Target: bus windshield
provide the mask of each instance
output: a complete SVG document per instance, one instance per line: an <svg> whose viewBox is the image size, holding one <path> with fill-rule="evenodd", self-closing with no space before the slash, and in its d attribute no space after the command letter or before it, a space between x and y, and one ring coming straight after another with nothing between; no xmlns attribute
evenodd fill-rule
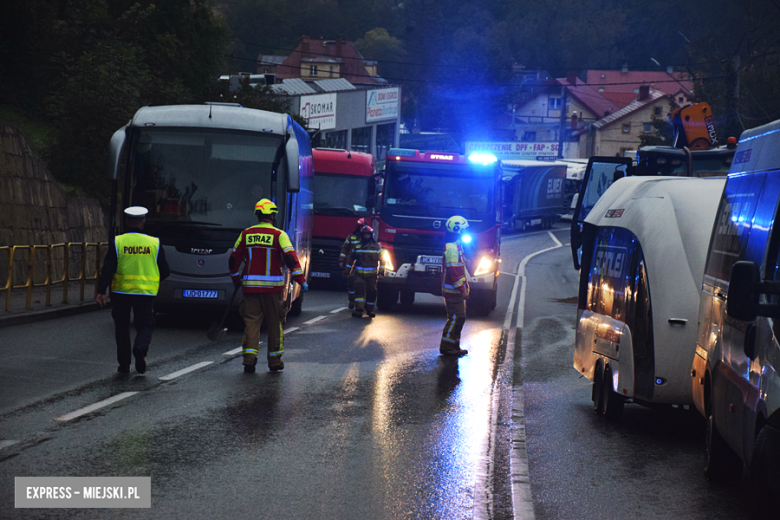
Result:
<svg viewBox="0 0 780 520"><path fill-rule="evenodd" d="M424 163L392 162L387 164L384 204L396 210L408 208L415 212L427 214L446 212L457 212L467 218L493 211L495 182L493 177L477 171L465 165L449 165L443 166Z"/></svg>
<svg viewBox="0 0 780 520"><path fill-rule="evenodd" d="M370 178L350 175L324 174L317 172L314 178L314 214L328 216L353 216L364 217L371 214L366 206L367 201Z"/></svg>
<svg viewBox="0 0 780 520"><path fill-rule="evenodd" d="M280 136L260 134L179 129L142 129L137 135L131 153L132 176L129 182L131 189L130 205L140 205L148 208L147 227L199 227L220 228L231 231L242 230L256 223L253 206L260 198L271 198L273 163L282 140Z"/></svg>

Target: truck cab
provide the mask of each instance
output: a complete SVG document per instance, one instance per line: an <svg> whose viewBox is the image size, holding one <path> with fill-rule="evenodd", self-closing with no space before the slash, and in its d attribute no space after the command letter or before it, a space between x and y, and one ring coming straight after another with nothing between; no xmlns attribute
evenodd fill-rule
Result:
<svg viewBox="0 0 780 520"><path fill-rule="evenodd" d="M338 264L341 247L346 239L355 229L357 220L364 217L369 223L376 200L375 182L376 164L373 154L338 149L316 148L312 151L314 172L314 193L311 270L310 275L313 280L327 280L337 283L343 282L343 273Z"/></svg>

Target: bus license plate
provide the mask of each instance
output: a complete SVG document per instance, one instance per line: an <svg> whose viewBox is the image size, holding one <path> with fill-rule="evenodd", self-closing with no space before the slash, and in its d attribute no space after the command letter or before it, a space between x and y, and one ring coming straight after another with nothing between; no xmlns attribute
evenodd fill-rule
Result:
<svg viewBox="0 0 780 520"><path fill-rule="evenodd" d="M182 296L185 298L207 298L214 299L218 298L219 291L215 290L183 290Z"/></svg>
<svg viewBox="0 0 780 520"><path fill-rule="evenodd" d="M311 272L310 275L311 277L320 278L330 278L330 273L326 272Z"/></svg>
<svg viewBox="0 0 780 520"><path fill-rule="evenodd" d="M442 262L442 257L436 256L421 256L420 259L420 263L423 264L435 264L440 265Z"/></svg>

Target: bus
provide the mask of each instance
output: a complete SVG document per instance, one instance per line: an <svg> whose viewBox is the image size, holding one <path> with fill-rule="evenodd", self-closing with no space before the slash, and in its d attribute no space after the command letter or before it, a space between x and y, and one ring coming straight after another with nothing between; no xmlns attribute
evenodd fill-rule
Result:
<svg viewBox="0 0 780 520"><path fill-rule="evenodd" d="M344 282L343 271L338 265L341 248L345 240L355 229L357 220L363 217L369 224L375 202L375 185L376 163L373 154L338 149L316 148L313 151L314 173L314 216L312 245L311 278L338 283Z"/></svg>
<svg viewBox="0 0 780 520"><path fill-rule="evenodd" d="M442 152L424 152L408 149L390 149L387 155L382 194L375 213L375 228L383 254L385 276L378 279L377 307L381 310L390 310L399 300L403 306L412 306L416 293L441 294L445 223L451 216L460 215L469 221L468 234L463 237L471 292L468 305L470 314L486 316L495 308L500 250L502 219L501 163L494 155L474 153L468 156Z"/></svg>
<svg viewBox="0 0 780 520"><path fill-rule="evenodd" d="M253 205L262 198L270 198L278 207L276 226L288 233L307 277L309 269L313 199L311 186L313 173L310 137L289 115L244 108L238 104L212 104L147 107L139 109L129 123L115 132L110 141L107 177L114 182L109 233L111 237L124 231L124 223L116 218L126 206L142 206L148 209L145 232L160 239L171 270L170 276L161 283L155 304L159 311L176 311L195 304L209 306L232 304L233 287L228 268L228 258L241 231L257 223ZM301 313L303 291L286 272L284 296L288 312L293 315Z"/></svg>

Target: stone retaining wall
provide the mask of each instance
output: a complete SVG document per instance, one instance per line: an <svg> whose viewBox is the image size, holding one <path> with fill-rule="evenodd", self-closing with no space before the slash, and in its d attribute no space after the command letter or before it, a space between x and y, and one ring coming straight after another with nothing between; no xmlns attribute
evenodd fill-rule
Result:
<svg viewBox="0 0 780 520"><path fill-rule="evenodd" d="M0 246L29 245L46 245L70 242L105 242L107 238L107 220L98 200L89 198L67 196L53 177L17 125L0 119ZM0 287L4 286L7 279L8 255L0 249ZM35 280L38 284L45 279L45 256L35 261ZM27 269L15 269L14 284L23 284L27 276ZM55 254L54 277L61 276L63 254ZM71 257L71 263L77 266L81 259ZM78 273L71 268L72 277ZM26 264L27 253L22 254ZM15 258L15 267L19 259Z"/></svg>

